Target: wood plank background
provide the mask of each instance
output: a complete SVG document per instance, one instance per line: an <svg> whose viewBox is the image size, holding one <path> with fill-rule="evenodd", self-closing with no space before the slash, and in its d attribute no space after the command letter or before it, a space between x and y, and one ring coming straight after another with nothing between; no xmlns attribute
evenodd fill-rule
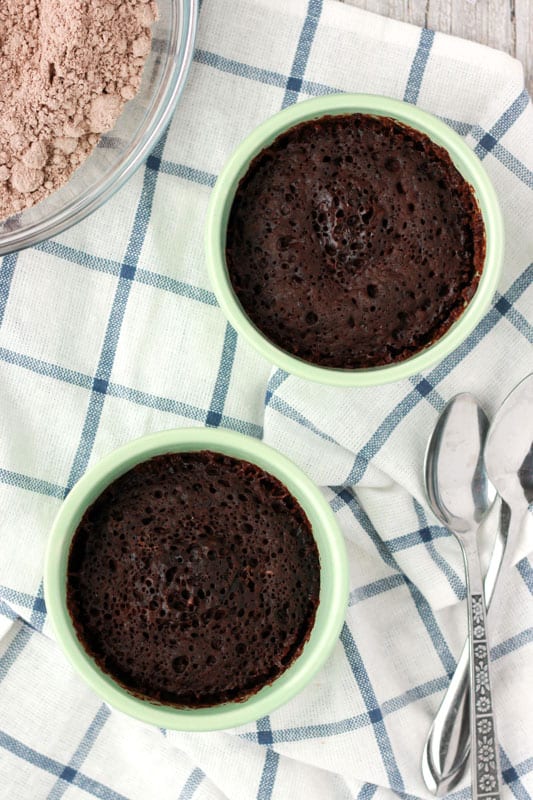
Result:
<svg viewBox="0 0 533 800"><path fill-rule="evenodd" d="M520 60L524 67L526 82L530 95L533 96L533 0L341 0L344 2L393 18L482 43L504 51Z"/></svg>

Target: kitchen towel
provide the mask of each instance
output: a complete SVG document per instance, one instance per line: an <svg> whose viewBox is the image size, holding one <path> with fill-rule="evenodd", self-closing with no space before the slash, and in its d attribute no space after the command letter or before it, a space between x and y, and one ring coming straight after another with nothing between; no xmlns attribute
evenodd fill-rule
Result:
<svg viewBox="0 0 533 800"><path fill-rule="evenodd" d="M511 388L532 368L533 250L533 115L519 63L486 47L379 17L333 0L203 0L193 67L173 121L142 169L102 208L63 235L0 261L0 798L9 800L74 799L183 800L332 800L430 797L419 774L423 742L460 653L466 629L463 570L456 543L431 514L424 499L420 473L425 445L444 403L458 391L473 391L492 415ZM346 537L350 563L350 600L345 624L333 655L308 688L273 715L237 729L211 734L186 734L150 728L109 709L75 675L53 639L42 595L42 563L48 532L63 496L86 469L121 443L151 431L192 425L221 426L262 438L294 459L322 486ZM235 334L218 307L207 278L203 250L203 224L210 191L229 153L257 124L292 102L335 91L380 93L415 103L450 123L478 154L494 182L504 215L507 239L503 277L491 309L461 348L426 373L385 387L343 390L308 383L273 368ZM492 615L494 675L505 797L533 797L533 576L531 531L524 530ZM470 791L466 779L450 797L467 800Z"/></svg>

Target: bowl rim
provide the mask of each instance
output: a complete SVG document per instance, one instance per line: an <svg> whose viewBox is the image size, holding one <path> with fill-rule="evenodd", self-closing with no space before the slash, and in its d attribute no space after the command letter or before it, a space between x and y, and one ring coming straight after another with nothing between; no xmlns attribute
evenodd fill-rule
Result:
<svg viewBox="0 0 533 800"><path fill-rule="evenodd" d="M206 217L205 246L208 274L218 302L232 325L264 357L277 367L293 375L317 382L340 387L356 387L375 386L407 378L432 366L449 354L470 334L488 308L501 276L504 245L504 225L496 193L490 179L477 155L449 125L433 115L411 104L381 95L340 93L322 96L296 103L275 114L255 128L233 151L220 173L210 196ZM392 118L429 136L434 142L447 150L455 166L473 188L484 221L486 250L483 269L476 292L459 318L436 342L402 362L378 367L345 370L322 367L295 357L268 340L246 315L235 294L230 281L225 258L226 226L235 191L251 160L280 134L301 122L326 116L351 113L361 113Z"/></svg>
<svg viewBox="0 0 533 800"><path fill-rule="evenodd" d="M178 21L173 27L170 42L174 48L174 54L167 64L158 88L157 99L153 106L159 113L153 113L146 126L139 128L124 153L120 163L116 164L108 173L105 179L49 216L46 220L38 221L23 229L10 232L9 236L0 236L0 256L20 251L38 244L71 228L106 203L132 176L144 162L161 137L174 111L185 84L193 58L198 16L199 0L172 0L170 7L173 18Z"/></svg>
<svg viewBox="0 0 533 800"><path fill-rule="evenodd" d="M233 431L197 427L178 429L153 433L131 441L112 452L90 468L74 486L61 505L52 526L46 550L44 568L44 600L55 637L73 667L88 685L111 707L149 724L184 731L209 731L246 724L270 713L304 688L323 665L336 643L344 620L348 601L348 564L344 540L332 510L320 490L301 469L285 456L260 440ZM212 450L250 461L275 475L295 495L309 517L320 556L321 570L320 600L312 632L301 653L289 668L271 684L245 700L199 709L176 708L151 702L131 694L102 671L84 649L76 634L66 606L66 569L71 540L84 512L109 483L138 463L158 454L195 450Z"/></svg>

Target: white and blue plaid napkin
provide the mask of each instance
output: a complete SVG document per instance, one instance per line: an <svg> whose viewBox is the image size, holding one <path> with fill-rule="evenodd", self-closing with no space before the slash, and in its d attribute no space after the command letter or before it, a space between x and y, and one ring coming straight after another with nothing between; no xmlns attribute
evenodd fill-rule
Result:
<svg viewBox="0 0 533 800"><path fill-rule="evenodd" d="M426 442L444 402L459 391L474 391L492 414L512 386L532 368L533 246L533 115L518 62L484 47L375 16L332 0L203 0L194 65L173 122L143 168L97 213L56 239L0 260L0 797L4 800L125 800L336 800L428 797L419 770L423 742L459 654L466 629L463 576L457 545L429 513L421 487L421 463ZM303 693L269 717L236 730L210 734L181 734L152 729L108 709L75 675L50 635L41 587L43 555L50 524L65 493L90 465L123 442L153 430L192 425L222 426L263 438L292 457L324 488L347 539L351 575L350 605L340 640L327 665ZM422 376L377 389L338 390L307 383L271 368L227 324L208 283L203 254L203 222L211 187L230 152L256 125L281 108L306 97L335 91L380 93L407 100L442 117L465 138L485 164L501 200L507 233L505 269L493 306L468 340L452 355ZM533 540L525 530L492 616L494 675L505 797L533 797L533 566L528 556ZM466 780L451 796L463 800L470 795Z"/></svg>

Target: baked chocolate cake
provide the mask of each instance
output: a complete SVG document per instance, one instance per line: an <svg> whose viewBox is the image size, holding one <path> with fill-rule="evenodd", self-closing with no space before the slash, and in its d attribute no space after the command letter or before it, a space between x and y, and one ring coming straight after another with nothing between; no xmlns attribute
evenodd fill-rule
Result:
<svg viewBox="0 0 533 800"><path fill-rule="evenodd" d="M206 451L163 455L141 463L111 484L86 512L74 536L68 562L67 605L80 641L99 666L136 695L179 706L198 707L244 699L283 673L301 651L313 625L319 598L320 576L319 558L309 521L296 499L277 479L253 464L222 455Z"/></svg>
<svg viewBox="0 0 533 800"><path fill-rule="evenodd" d="M270 341L296 357L324 367L351 369L379 366L404 360L439 339L462 312L477 288L485 252L483 221L472 190L454 166L446 151L418 132L391 119L355 114L325 117L297 125L280 136L254 159L236 192L227 227L226 256L231 283L247 316Z"/></svg>

